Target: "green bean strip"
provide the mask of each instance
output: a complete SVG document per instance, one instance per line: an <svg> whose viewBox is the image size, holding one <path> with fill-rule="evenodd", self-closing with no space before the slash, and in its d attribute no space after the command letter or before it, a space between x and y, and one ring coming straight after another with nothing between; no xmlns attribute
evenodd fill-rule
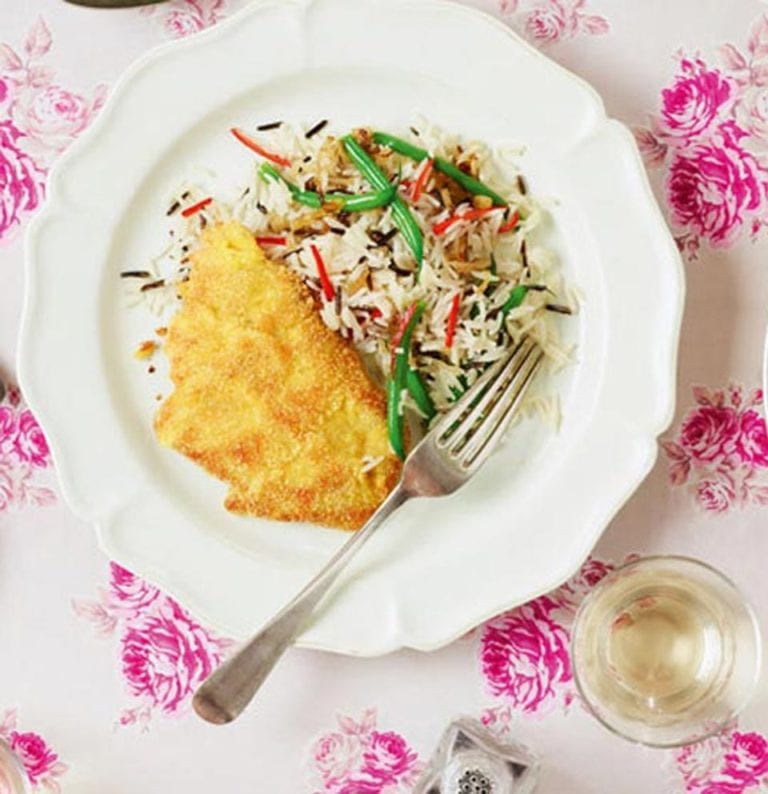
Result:
<svg viewBox="0 0 768 794"><path fill-rule="evenodd" d="M283 182L291 193L294 200L303 205L316 209L320 209L323 205L323 200L319 193L312 191L306 191L301 189L296 185L285 179L275 167L268 163L262 163L259 169L259 173L264 181L268 177L275 181L279 181Z"/></svg>
<svg viewBox="0 0 768 794"><path fill-rule="evenodd" d="M415 305L400 338L393 346L393 353L395 357L393 377L388 380L387 387L387 420L390 443L394 452L404 460L404 418L400 410L402 392L407 386L407 376L412 336L414 329L425 309L425 303L421 301Z"/></svg>
<svg viewBox="0 0 768 794"><path fill-rule="evenodd" d="M391 204L394 221L415 258L420 272L423 261L423 236L420 228L409 208L399 196L395 196ZM390 186L389 181L370 156L352 135L343 136L342 141L349 158L371 185L378 190L383 190Z"/></svg>
<svg viewBox="0 0 768 794"><path fill-rule="evenodd" d="M387 188L370 193L361 194L327 193L324 197L326 202L339 203L342 210L349 212L363 211L377 208L385 206L391 203L396 194L396 189L394 185L389 185Z"/></svg>
<svg viewBox="0 0 768 794"><path fill-rule="evenodd" d="M448 176L473 195L483 195L491 198L494 204L500 206L506 206L509 202L483 183L466 173L449 161L439 157L433 158L434 168ZM395 136L381 132L374 132L373 137L374 142L387 147L409 158L420 161L429 156L427 151Z"/></svg>
<svg viewBox="0 0 768 794"><path fill-rule="evenodd" d="M428 156L427 150L395 136L382 132L378 131L373 133L373 138L374 142L380 145L385 146L405 156L415 160L420 161Z"/></svg>
<svg viewBox="0 0 768 794"><path fill-rule="evenodd" d="M406 375L406 385L408 390L419 409L429 422L437 413L435 406L428 392L425 384L421 376L417 370L409 368Z"/></svg>
<svg viewBox="0 0 768 794"><path fill-rule="evenodd" d="M396 382L402 390L406 386L406 381L407 371L409 367L409 359L413 332L425 309L425 303L419 300L398 343L395 352L395 368L394 377Z"/></svg>
<svg viewBox="0 0 768 794"><path fill-rule="evenodd" d="M466 377L463 374L458 376L458 379L462 389L455 387L450 387L451 394L452 396L450 401L455 402L463 396L469 388Z"/></svg>
<svg viewBox="0 0 768 794"><path fill-rule="evenodd" d="M387 425L390 444L394 452L401 460L405 460L404 443L404 428L403 417L400 413L401 389L398 389L396 382L393 378L388 378L386 383L387 403Z"/></svg>
<svg viewBox="0 0 768 794"><path fill-rule="evenodd" d="M513 288L509 296L502 306L501 311L502 317L505 319L509 312L522 304L530 288L526 285L518 285Z"/></svg>

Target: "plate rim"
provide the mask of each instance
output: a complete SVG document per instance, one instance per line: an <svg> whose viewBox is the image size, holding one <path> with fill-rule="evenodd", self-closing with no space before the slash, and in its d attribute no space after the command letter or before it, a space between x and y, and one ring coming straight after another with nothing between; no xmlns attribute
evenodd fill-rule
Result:
<svg viewBox="0 0 768 794"><path fill-rule="evenodd" d="M97 119L56 162L48 174L48 192L44 206L29 222L25 235L25 291L18 346L18 378L29 404L47 432L63 497L76 515L95 525L100 547L109 558L130 566L105 532L103 526L75 496L62 440L67 434L56 428L50 433L45 400L29 378L27 367L32 345L31 308L34 281L41 264L32 253L46 223L62 210L61 179L70 162L78 158L109 123L114 108L119 106L123 93L135 78L171 53L226 36L242 19L270 7L293 6L303 13L322 0L255 0L250 4L211 28L186 39L167 42L150 49L134 61L119 77ZM675 408L677 362L685 293L685 280L682 259L651 188L648 176L631 132L623 123L607 115L602 98L589 83L552 60L519 36L499 19L484 11L453 0L399 0L400 4L428 5L437 10L452 7L493 26L511 40L513 45L522 48L566 77L588 96L599 118L590 136L607 127L614 128L623 139L622 148L633 155L632 168L640 178L645 206L651 209L656 227L654 239L665 238L670 258L675 264L676 299L670 361L667 370L666 408L651 427L650 415L645 420L643 433L644 457L633 478L627 478L623 489L612 492L612 499L602 499L603 510L599 519L583 523L590 526L577 561L575 553L558 571L550 570L549 583L530 593L473 613L472 626L476 626L495 615L535 598L558 586L580 567L610 522L649 473L659 454L657 439L671 423ZM404 636L402 629L379 647L343 648L343 653L359 656L375 656L405 647L432 651L462 636L471 627L464 625L448 636L421 643ZM167 592L178 599L196 615L204 615L206 611L196 598L188 597L182 581L171 581L175 577L154 572L151 576L140 575L158 583ZM299 640L298 645L339 652L339 646L316 641L306 642Z"/></svg>

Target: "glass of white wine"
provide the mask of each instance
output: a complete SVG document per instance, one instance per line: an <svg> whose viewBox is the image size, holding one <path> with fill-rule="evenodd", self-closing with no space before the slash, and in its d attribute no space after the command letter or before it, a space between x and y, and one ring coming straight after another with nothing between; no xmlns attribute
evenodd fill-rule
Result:
<svg viewBox="0 0 768 794"><path fill-rule="evenodd" d="M587 707L606 727L625 738L651 746L670 747L692 743L722 730L745 707L755 690L760 672L762 647L758 623L748 603L730 580L705 563L677 555L640 558L612 572L586 597L577 613L572 632L571 655L575 683Z"/></svg>

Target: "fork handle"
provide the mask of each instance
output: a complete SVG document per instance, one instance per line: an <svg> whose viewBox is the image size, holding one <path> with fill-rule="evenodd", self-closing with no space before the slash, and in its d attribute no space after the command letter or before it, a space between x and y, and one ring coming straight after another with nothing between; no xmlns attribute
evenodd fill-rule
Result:
<svg viewBox="0 0 768 794"><path fill-rule="evenodd" d="M225 724L236 718L248 704L282 655L305 627L318 604L327 593L351 559L364 545L382 523L412 495L400 483L389 495L363 527L352 535L312 580L273 618L199 687L193 698L194 709L201 718L216 724Z"/></svg>

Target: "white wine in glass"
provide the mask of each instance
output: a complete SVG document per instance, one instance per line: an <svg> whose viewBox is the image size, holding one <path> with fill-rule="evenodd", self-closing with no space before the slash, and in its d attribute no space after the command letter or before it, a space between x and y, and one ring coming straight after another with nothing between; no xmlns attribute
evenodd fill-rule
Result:
<svg viewBox="0 0 768 794"><path fill-rule="evenodd" d="M685 557L650 557L631 562L607 576L584 601L574 623L571 652L575 680L583 700L596 717L610 729L632 740L655 746L676 746L696 741L722 729L745 706L754 691L760 670L761 646L759 630L754 614L733 583L708 565Z"/></svg>

